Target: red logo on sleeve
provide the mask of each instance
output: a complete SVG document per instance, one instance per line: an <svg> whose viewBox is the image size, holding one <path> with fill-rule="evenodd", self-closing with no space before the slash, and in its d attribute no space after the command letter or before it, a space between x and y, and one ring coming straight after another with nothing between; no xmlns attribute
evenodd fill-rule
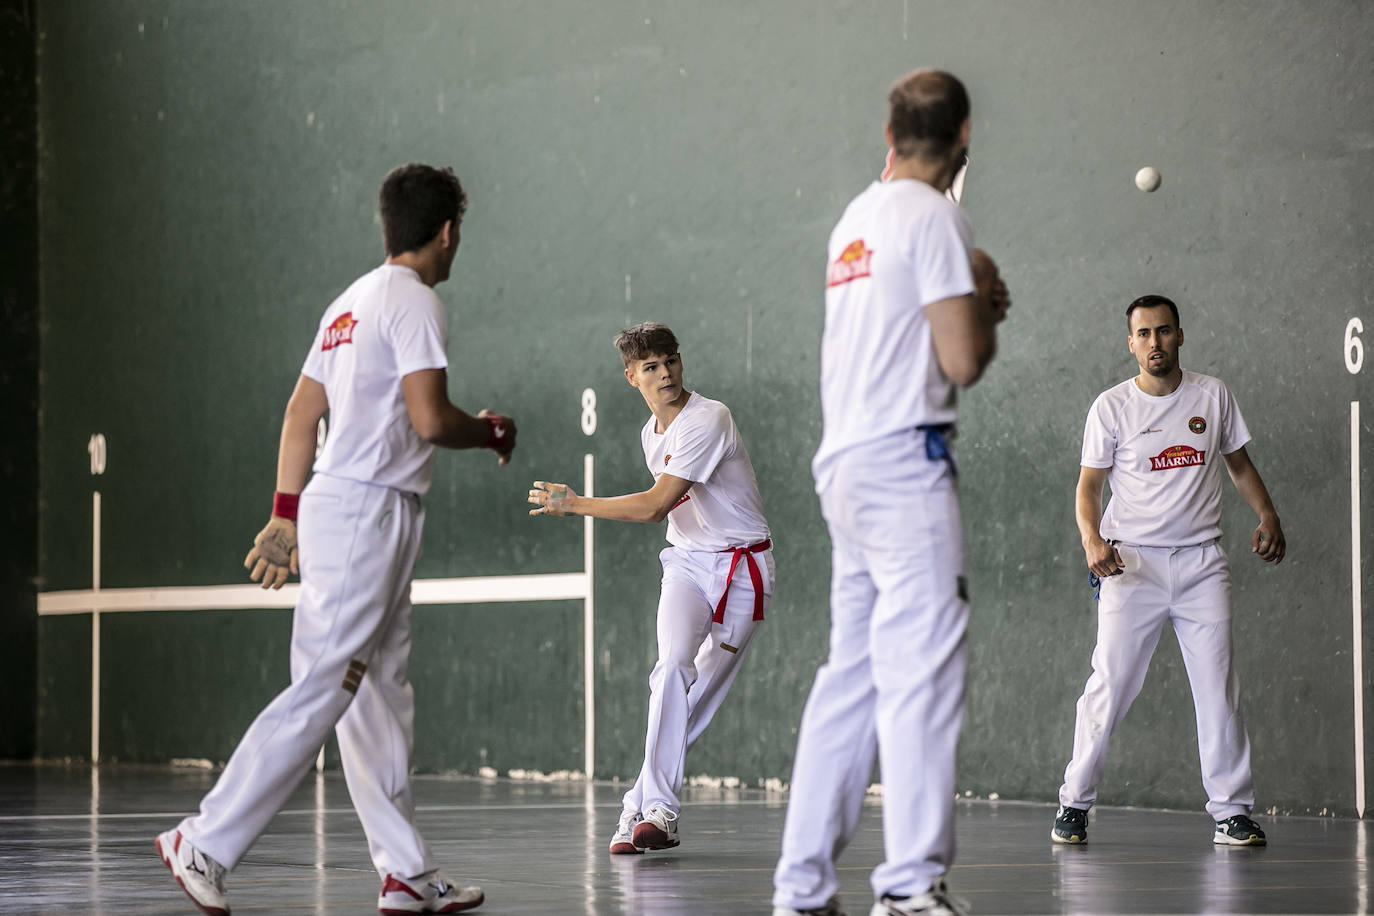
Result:
<svg viewBox="0 0 1374 916"><path fill-rule="evenodd" d="M1167 470L1184 467L1205 465L1205 451L1200 451L1185 445L1175 445L1164 450L1159 455L1150 458L1151 471Z"/></svg>
<svg viewBox="0 0 1374 916"><path fill-rule="evenodd" d="M327 351L344 344L351 344L353 340L353 332L357 323L350 312L346 312L338 317L333 324L324 329L321 350Z"/></svg>
<svg viewBox="0 0 1374 916"><path fill-rule="evenodd" d="M874 253L873 249L868 249L861 238L850 243L835 260L828 265L827 274L827 288L844 284L870 275L871 258Z"/></svg>

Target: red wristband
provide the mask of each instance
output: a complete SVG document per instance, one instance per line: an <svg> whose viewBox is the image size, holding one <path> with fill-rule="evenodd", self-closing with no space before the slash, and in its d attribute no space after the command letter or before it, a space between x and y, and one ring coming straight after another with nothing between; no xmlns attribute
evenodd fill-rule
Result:
<svg viewBox="0 0 1374 916"><path fill-rule="evenodd" d="M509 428L505 417L497 416L488 416L484 418L489 426L488 440L483 447L499 452L508 451L509 435Z"/></svg>
<svg viewBox="0 0 1374 916"><path fill-rule="evenodd" d="M272 514L295 522L298 514L299 495L279 492L274 492Z"/></svg>

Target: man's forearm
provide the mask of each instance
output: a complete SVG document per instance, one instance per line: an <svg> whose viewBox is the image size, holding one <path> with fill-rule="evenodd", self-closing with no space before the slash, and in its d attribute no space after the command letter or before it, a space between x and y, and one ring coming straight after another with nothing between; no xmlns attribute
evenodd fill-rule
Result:
<svg viewBox="0 0 1374 916"><path fill-rule="evenodd" d="M1100 493L1085 492L1081 487L1076 494L1076 520L1080 534L1081 542L1085 545L1096 539L1100 539L1101 503L1101 497Z"/></svg>
<svg viewBox="0 0 1374 916"><path fill-rule="evenodd" d="M473 416L454 406L450 406L441 412L439 428L426 440L437 446L457 450L481 448L487 444L491 433L491 427L486 420Z"/></svg>
<svg viewBox="0 0 1374 916"><path fill-rule="evenodd" d="M1250 465L1239 474L1233 476L1233 481L1239 493L1260 519L1278 518L1267 489L1254 465Z"/></svg>
<svg viewBox="0 0 1374 916"><path fill-rule="evenodd" d="M276 483L276 491L283 493L298 494L304 489L313 464L318 437L318 418L313 419L288 411L283 423L280 442Z"/></svg>
<svg viewBox="0 0 1374 916"><path fill-rule="evenodd" d="M576 514L609 520L633 522L652 523L662 521L667 515L650 490L644 492L613 497L595 497L577 496L570 501L566 511Z"/></svg>

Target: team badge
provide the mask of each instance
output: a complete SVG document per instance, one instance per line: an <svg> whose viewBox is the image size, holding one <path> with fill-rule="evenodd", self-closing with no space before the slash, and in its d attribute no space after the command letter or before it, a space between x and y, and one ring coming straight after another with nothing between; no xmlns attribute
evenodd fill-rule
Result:
<svg viewBox="0 0 1374 916"><path fill-rule="evenodd" d="M1195 416L1190 419L1188 426L1191 431L1196 434L1203 434L1206 429L1206 421L1203 417Z"/></svg>
<svg viewBox="0 0 1374 916"><path fill-rule="evenodd" d="M1205 465L1205 451L1200 451L1186 445L1175 445L1164 450L1158 455L1149 458L1151 471L1167 470L1185 467Z"/></svg>
<svg viewBox="0 0 1374 916"><path fill-rule="evenodd" d="M665 455L664 461L664 465L667 466L672 456L671 453Z"/></svg>
<svg viewBox="0 0 1374 916"><path fill-rule="evenodd" d="M321 350L327 351L344 344L351 344L353 340L353 332L357 323L350 312L346 312L338 317L333 324L323 330Z"/></svg>
<svg viewBox="0 0 1374 916"><path fill-rule="evenodd" d="M841 285L870 275L871 258L874 253L872 249L868 249L862 239L857 239L849 244L834 261L830 262L827 269L827 288Z"/></svg>

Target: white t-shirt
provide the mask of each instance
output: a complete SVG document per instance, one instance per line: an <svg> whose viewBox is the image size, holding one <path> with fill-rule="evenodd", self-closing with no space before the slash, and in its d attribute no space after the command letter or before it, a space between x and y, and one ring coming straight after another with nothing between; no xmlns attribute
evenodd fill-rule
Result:
<svg viewBox="0 0 1374 916"><path fill-rule="evenodd" d="M822 442L812 464L818 492L825 490L833 474L833 461L840 453L919 425L952 423L956 415L955 385L943 374L936 358L924 306L974 292L971 267L972 233L966 213L935 189L921 181L904 179L890 182L875 182L851 202L830 235L821 359Z"/></svg>
<svg viewBox="0 0 1374 916"><path fill-rule="evenodd" d="M755 475L749 456L727 406L693 392L684 406L662 434L655 431L656 418L651 415L640 433L647 465L656 481L664 472L694 483L668 516L667 540L673 545L690 550L717 551L755 544L771 537L763 512Z"/></svg>
<svg viewBox="0 0 1374 916"><path fill-rule="evenodd" d="M1172 547L1199 544L1220 536L1222 457L1244 447L1251 438L1235 400L1225 385L1216 378L1185 370L1179 387L1169 395L1156 397L1141 391L1133 377L1107 390L1096 399L1087 416L1081 458L1083 467L1110 468L1109 481L1112 494L1099 528L1103 538L1143 546Z"/></svg>
<svg viewBox="0 0 1374 916"><path fill-rule="evenodd" d="M358 279L327 308L301 372L325 386L330 410L329 428L324 448L314 464L315 472L424 495L431 485L434 446L421 440L410 420L401 385L401 377L423 369L447 369L447 316L439 299L411 268L385 263Z"/></svg>

